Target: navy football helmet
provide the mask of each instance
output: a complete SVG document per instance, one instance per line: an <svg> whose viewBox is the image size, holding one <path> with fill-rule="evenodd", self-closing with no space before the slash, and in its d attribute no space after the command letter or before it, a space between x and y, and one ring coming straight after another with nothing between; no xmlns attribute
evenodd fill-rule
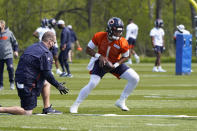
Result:
<svg viewBox="0 0 197 131"><path fill-rule="evenodd" d="M49 20L48 23L50 28L51 28L56 26L56 20L53 18Z"/></svg>
<svg viewBox="0 0 197 131"><path fill-rule="evenodd" d="M48 21L50 21L46 18L45 18L43 19L42 19L41 23L41 27L45 27L48 26Z"/></svg>
<svg viewBox="0 0 197 131"><path fill-rule="evenodd" d="M124 29L124 25L122 20L120 18L116 17L113 17L109 19L107 23L107 26L106 31L108 34L109 41L110 40L119 40L121 37Z"/></svg>
<svg viewBox="0 0 197 131"><path fill-rule="evenodd" d="M155 27L159 28L163 27L163 23L164 24L162 19L156 19L154 23L155 25Z"/></svg>

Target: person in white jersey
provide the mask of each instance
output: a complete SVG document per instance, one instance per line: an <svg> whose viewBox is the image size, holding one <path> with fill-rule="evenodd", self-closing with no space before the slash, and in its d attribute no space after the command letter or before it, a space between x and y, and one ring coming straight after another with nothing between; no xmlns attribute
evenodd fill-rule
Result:
<svg viewBox="0 0 197 131"><path fill-rule="evenodd" d="M161 56L163 52L164 49L165 51L164 37L165 33L162 27L163 27L163 20L161 19L156 19L154 23L155 25L155 27L150 31L150 35L153 48L156 56L155 65L152 70L154 72L166 72L166 70L164 70L161 66Z"/></svg>
<svg viewBox="0 0 197 131"><path fill-rule="evenodd" d="M43 34L48 31L50 31L54 33L56 37L56 31L54 29L55 24L56 26L56 21L55 19L51 19L49 20L45 18L44 18L41 23L41 27L37 28L35 32L33 33L33 37L34 36L39 39L40 42L42 39ZM58 56L58 46L57 41L56 41L54 46L52 50L51 51L53 55L53 57L55 61L56 70L56 74L60 75L61 73L62 75L62 71L59 69Z"/></svg>
<svg viewBox="0 0 197 131"><path fill-rule="evenodd" d="M177 29L174 33L174 37L173 35L174 40L175 48L176 46L176 38L178 34L189 34L191 33L187 30L186 30L184 25L182 24L181 24L177 26Z"/></svg>
<svg viewBox="0 0 197 131"><path fill-rule="evenodd" d="M138 35L138 27L133 21L133 19L129 19L128 23L129 23L126 28L126 40L128 41L130 50L130 58L132 54L136 60L136 63L139 63L140 62L140 58L135 51L134 48L136 44L136 40ZM131 57L126 64L132 64L132 62Z"/></svg>

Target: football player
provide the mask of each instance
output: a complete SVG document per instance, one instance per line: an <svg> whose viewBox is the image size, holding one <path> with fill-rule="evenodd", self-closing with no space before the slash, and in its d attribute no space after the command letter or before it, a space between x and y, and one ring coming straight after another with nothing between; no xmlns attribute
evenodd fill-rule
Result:
<svg viewBox="0 0 197 131"><path fill-rule="evenodd" d="M54 28L56 24L56 20L52 18L53 19L49 19L43 18L45 19L42 19L41 23L41 27L38 27L34 33L33 32L33 36L39 39L39 41L42 41L42 37L45 32L50 31L54 33L56 37L56 30L55 32ZM56 40L55 45L51 50L51 51L53 55L53 57L55 61L56 70L56 74L60 75L61 74L62 74L61 70L59 69L58 56L58 45Z"/></svg>
<svg viewBox="0 0 197 131"><path fill-rule="evenodd" d="M129 54L129 47L128 43L126 39L122 37L123 29L124 31L124 26L123 21L119 18L115 17L111 17L107 23L107 25L106 32L97 32L89 42L86 48L86 53L92 57L88 66L88 68L90 71L90 80L88 84L83 88L81 90L76 100L72 106L71 105L70 112L73 113L78 113L78 107L91 91L93 89L97 86L101 79L106 73L110 73L114 75L118 78L126 79L128 82L125 87L120 97L116 102L115 104L116 106L124 111L129 111L129 109L126 105L125 102L128 97L131 93L136 87L139 81L139 75L132 69L123 63L127 60L128 60ZM111 64L105 64L109 61L114 64L111 66L111 70L108 71L104 70L105 65L106 66ZM98 52L97 52L93 49L98 48Z"/></svg>
<svg viewBox="0 0 197 131"><path fill-rule="evenodd" d="M165 51L164 36L165 34L163 28L162 29L163 25L163 20L161 19L156 19L154 25L155 23L155 27L150 31L150 35L153 48L154 51L156 55L155 65L152 70L154 72L166 72L166 70L164 70L161 66L161 55L163 51L164 49Z"/></svg>
<svg viewBox="0 0 197 131"><path fill-rule="evenodd" d="M139 63L140 62L140 58L135 51L134 48L136 44L136 40L138 35L138 29L139 29L137 25L133 22L133 19L129 19L128 23L129 23L126 28L126 38L129 44L130 50L130 58L132 54L136 60L136 63ZM132 62L131 57L126 64L132 64Z"/></svg>

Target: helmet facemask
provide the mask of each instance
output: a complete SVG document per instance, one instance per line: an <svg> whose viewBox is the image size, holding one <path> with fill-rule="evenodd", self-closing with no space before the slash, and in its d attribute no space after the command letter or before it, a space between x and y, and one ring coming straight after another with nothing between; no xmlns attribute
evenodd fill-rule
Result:
<svg viewBox="0 0 197 131"><path fill-rule="evenodd" d="M110 37L114 40L119 40L121 37L123 32L123 28L121 27L113 27L112 32Z"/></svg>
<svg viewBox="0 0 197 131"><path fill-rule="evenodd" d="M156 19L155 23L155 27L158 28L164 27L163 26L164 24L162 19Z"/></svg>

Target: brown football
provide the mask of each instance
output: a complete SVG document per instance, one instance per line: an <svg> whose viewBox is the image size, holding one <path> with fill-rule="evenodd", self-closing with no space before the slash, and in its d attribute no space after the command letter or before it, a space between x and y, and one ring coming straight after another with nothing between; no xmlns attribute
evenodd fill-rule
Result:
<svg viewBox="0 0 197 131"><path fill-rule="evenodd" d="M107 61L103 67L103 70L107 72L108 72L114 69L114 68L113 64L109 61Z"/></svg>

